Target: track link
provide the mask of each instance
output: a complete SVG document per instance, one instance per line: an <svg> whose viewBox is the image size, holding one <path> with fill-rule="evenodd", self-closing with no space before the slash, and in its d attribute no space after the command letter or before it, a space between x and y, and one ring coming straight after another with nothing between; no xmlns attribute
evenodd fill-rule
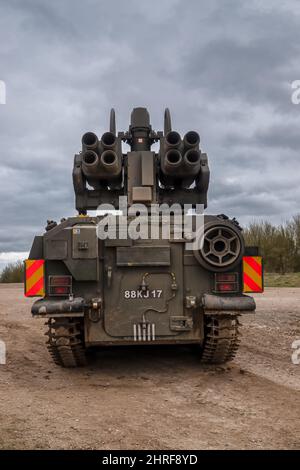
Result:
<svg viewBox="0 0 300 470"><path fill-rule="evenodd" d="M83 337L82 321L80 319L68 318L52 318L45 324L48 326L48 330L45 334L48 336L47 347L54 363L63 367L77 367L86 365L86 358Z"/></svg>
<svg viewBox="0 0 300 470"><path fill-rule="evenodd" d="M238 332L239 322L237 316L215 315L217 316L211 316L206 318L205 331L205 338L201 355L201 363L221 364L232 360L235 356L239 346L239 330Z"/></svg>

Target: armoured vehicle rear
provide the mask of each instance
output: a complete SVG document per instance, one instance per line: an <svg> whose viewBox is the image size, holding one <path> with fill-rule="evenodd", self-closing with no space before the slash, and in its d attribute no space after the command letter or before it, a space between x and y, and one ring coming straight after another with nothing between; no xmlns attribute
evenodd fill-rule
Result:
<svg viewBox="0 0 300 470"><path fill-rule="evenodd" d="M47 319L48 348L56 364L68 367L85 365L87 348L109 345L182 344L198 346L201 362L222 363L233 359L239 345L238 316L255 311L255 301L244 292L262 292L261 260L255 247L245 247L241 228L235 219L231 220L224 215L207 215L202 212L206 207L210 173L207 155L200 150L200 137L196 131L189 131L182 137L172 129L169 109L165 111L163 131L157 132L152 129L148 111L144 108L136 108L132 111L129 131L116 133L115 112L111 110L109 130L99 139L95 133L88 132L82 136L82 150L74 157L73 178L77 215L59 222L48 221L45 233L35 237L26 265L25 295L42 297L32 305L32 315ZM96 211L97 215L88 215L88 211ZM124 153L125 143L131 149Z"/></svg>

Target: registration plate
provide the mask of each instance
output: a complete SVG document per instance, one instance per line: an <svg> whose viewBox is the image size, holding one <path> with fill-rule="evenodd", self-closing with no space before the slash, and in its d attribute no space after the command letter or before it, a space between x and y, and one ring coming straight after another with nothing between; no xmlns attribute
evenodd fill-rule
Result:
<svg viewBox="0 0 300 470"><path fill-rule="evenodd" d="M158 299L162 297L163 295L163 290L161 289L153 289L151 290L144 291L140 290L125 290L124 293L124 298L127 299L154 299Z"/></svg>

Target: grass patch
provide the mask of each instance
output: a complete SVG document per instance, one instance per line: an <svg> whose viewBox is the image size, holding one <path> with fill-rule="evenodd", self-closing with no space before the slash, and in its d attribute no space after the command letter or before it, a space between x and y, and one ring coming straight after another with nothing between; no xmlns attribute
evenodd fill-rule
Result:
<svg viewBox="0 0 300 470"><path fill-rule="evenodd" d="M264 275L264 279L265 287L300 287L300 272L296 272L298 273L287 273L283 275L276 273L265 273Z"/></svg>

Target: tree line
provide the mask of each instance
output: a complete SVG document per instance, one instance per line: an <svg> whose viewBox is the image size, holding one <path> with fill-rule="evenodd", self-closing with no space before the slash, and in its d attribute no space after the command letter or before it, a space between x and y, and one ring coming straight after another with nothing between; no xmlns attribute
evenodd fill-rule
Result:
<svg viewBox="0 0 300 470"><path fill-rule="evenodd" d="M18 261L13 263L9 263L3 270L0 275L0 283L18 283L23 282L24 274L24 270L23 263L22 261Z"/></svg>
<svg viewBox="0 0 300 470"><path fill-rule="evenodd" d="M247 245L251 245L258 246L264 259L264 265L265 271L283 274L290 272L300 272L300 213L289 221L280 225L274 225L267 221L255 221L247 226L243 231Z"/></svg>

